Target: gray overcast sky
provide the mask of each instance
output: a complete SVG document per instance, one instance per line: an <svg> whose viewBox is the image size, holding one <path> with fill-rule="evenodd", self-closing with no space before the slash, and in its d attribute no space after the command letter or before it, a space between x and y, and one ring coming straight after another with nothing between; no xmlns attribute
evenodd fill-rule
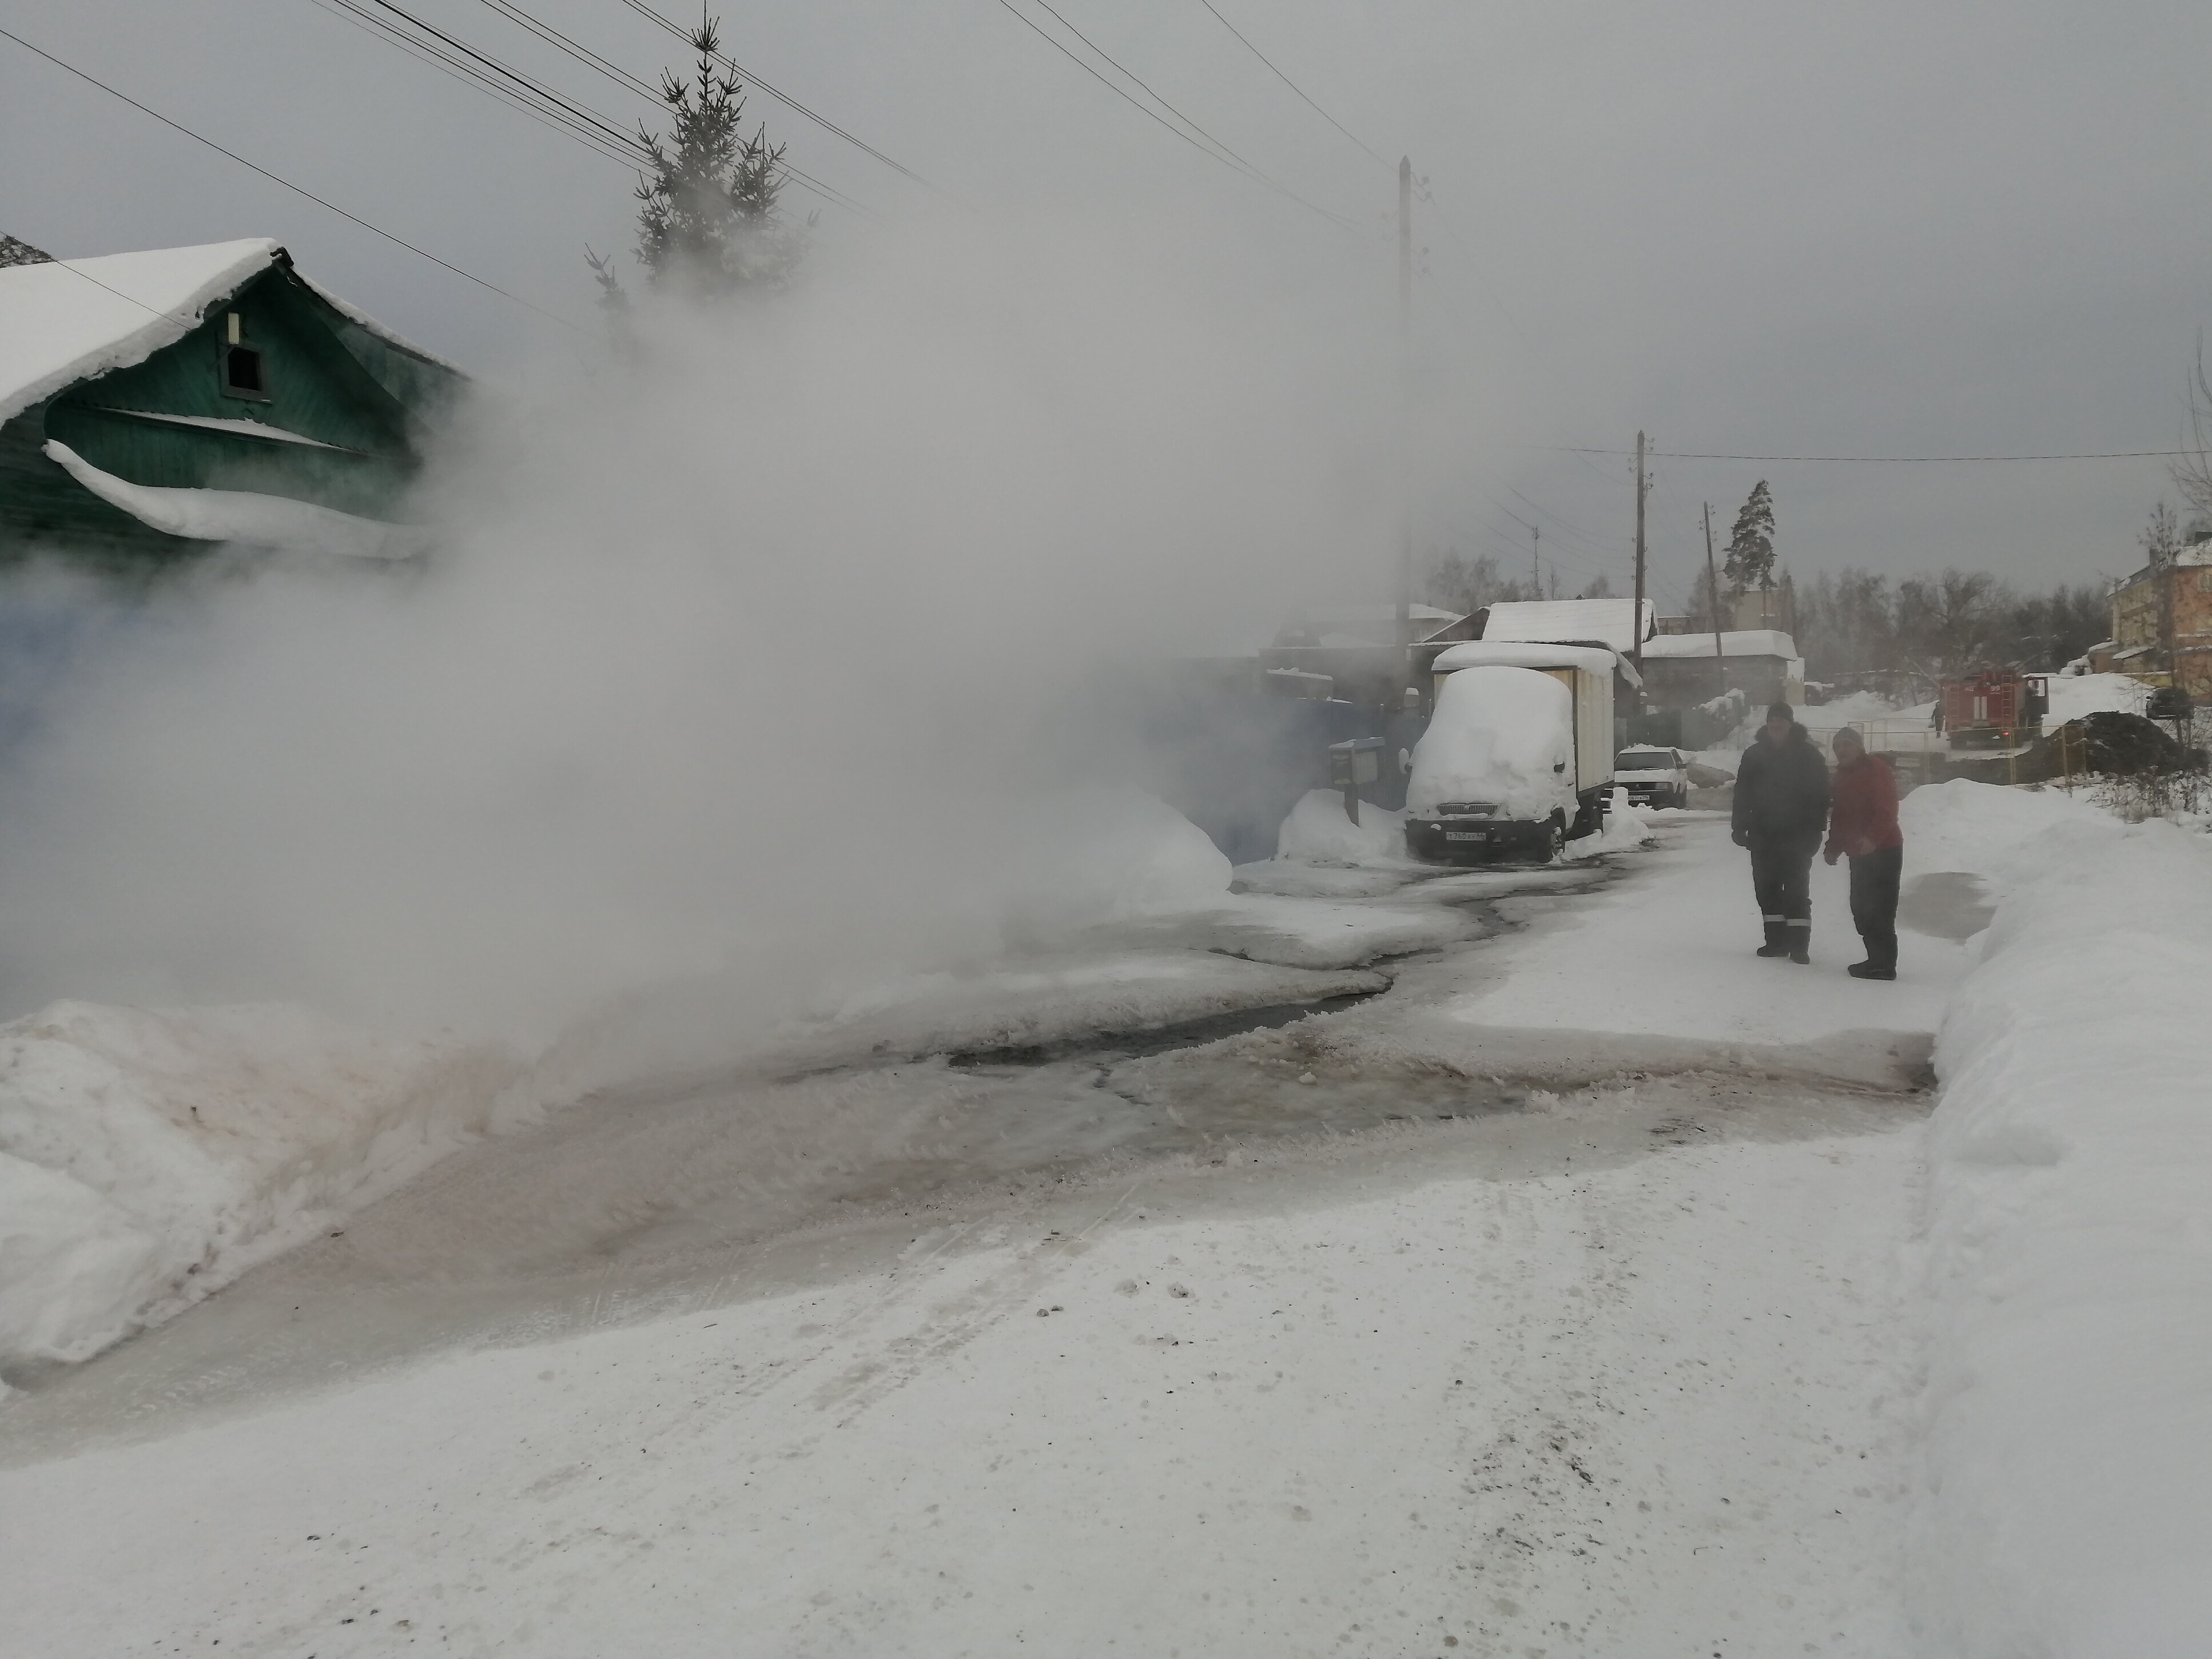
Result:
<svg viewBox="0 0 2212 1659"><path fill-rule="evenodd" d="M1545 446L1627 447L1641 425L1662 448L1774 453L1972 453L2167 449L2177 437L2185 365L2212 312L2212 131L2204 116L2212 9L2200 3L1627 7L1218 0L1221 10L1335 118L1387 157L1410 151L1435 197L1418 208L1424 539L1524 560L1531 520L1571 586L1602 569L1626 592L1632 493L1626 460L1560 454ZM1277 82L1196 0L1054 0L1069 21L1261 167L1364 227L1352 234L1200 157L1054 52L995 0L890 7L860 0L726 7L732 52L836 121L992 216L1143 212L1190 244L1192 260L1280 271L1285 286L1388 319L1395 293L1392 177ZM628 249L630 178L621 169L371 39L316 0L0 0L7 27L225 145L505 288L588 319L581 245ZM313 274L420 340L490 373L546 335L527 314L287 193L0 40L0 228L65 256L268 234ZM1652 525L1657 598L1676 609L1702 556L1694 518L1709 496L1723 528L1757 476L1772 478L1784 562L1802 575L1854 563L1894 574L1958 562L2037 584L2123 571L2150 503L2172 491L2154 460L1978 467L1757 465L1660 459ZM963 213L757 94L752 106L799 165L892 216ZM481 0L410 0L416 13L627 122L647 106L538 44ZM649 77L675 45L617 0L526 0L532 13ZM824 258L870 235L868 223L829 208L818 231Z"/></svg>

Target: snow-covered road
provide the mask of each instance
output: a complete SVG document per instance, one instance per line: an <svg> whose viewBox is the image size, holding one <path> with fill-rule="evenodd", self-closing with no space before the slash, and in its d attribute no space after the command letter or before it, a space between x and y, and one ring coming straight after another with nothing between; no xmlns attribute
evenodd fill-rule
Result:
<svg viewBox="0 0 2212 1659"><path fill-rule="evenodd" d="M0 1541L16 1646L41 1656L195 1648L260 1656L387 1652L413 1644L536 1655L905 1652L1899 1653L1908 1355L1903 1255L1923 1155L1916 1073L1961 953L1948 939L1912 938L1899 986L1846 980L1838 876L1821 872L1820 967L1754 962L1747 880L1719 824L1686 821L1599 892L1513 896L1496 876L1462 878L1486 910L1358 1008L1188 1050L959 1067L927 1060L596 1113L475 1151L161 1329L8 1402Z"/></svg>

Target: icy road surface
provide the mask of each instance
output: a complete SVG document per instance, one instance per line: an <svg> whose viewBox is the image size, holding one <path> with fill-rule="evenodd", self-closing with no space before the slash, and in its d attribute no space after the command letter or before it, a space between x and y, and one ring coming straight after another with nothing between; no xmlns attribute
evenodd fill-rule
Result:
<svg viewBox="0 0 2212 1659"><path fill-rule="evenodd" d="M424 1647L530 1654L1145 1653L1893 1654L1906 1650L1899 1604L1910 1341L1901 1256L1921 1167L1925 1040L1962 953L1948 939L1911 937L1897 987L1844 979L1840 872L1816 872L1816 969L1759 961L1742 858L1717 824L1687 822L1598 885L1482 873L1339 902L1475 906L1456 941L1397 963L1390 993L1337 1012L1188 1049L940 1059L603 1103L532 1134L485 1145L173 1322L0 1406L0 1544L14 1646L46 1656L168 1650L330 1656Z"/></svg>

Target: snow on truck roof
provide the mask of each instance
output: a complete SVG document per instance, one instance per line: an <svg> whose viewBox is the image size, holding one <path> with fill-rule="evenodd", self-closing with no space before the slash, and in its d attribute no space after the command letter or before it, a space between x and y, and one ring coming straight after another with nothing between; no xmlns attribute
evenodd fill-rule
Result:
<svg viewBox="0 0 2212 1659"><path fill-rule="evenodd" d="M1476 666L1502 665L1539 669L1572 667L1593 673L1610 674L1620 659L1613 651L1595 647L1563 645L1529 641L1497 641L1488 639L1451 645L1438 654L1432 664L1433 672L1444 673Z"/></svg>
<svg viewBox="0 0 2212 1659"><path fill-rule="evenodd" d="M192 331L210 311L274 264L290 262L279 243L266 238L0 267L0 422L82 380L142 362ZM301 276L325 304L391 345L440 367L453 368Z"/></svg>

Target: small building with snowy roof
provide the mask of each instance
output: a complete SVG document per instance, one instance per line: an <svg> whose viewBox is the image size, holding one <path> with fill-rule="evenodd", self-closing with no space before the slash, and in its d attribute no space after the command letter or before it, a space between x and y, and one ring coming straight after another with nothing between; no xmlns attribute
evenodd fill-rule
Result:
<svg viewBox="0 0 2212 1659"><path fill-rule="evenodd" d="M398 336L301 276L276 241L255 240L70 260L40 259L0 267L0 561L47 552L113 566L167 562L225 542L337 556L407 557L423 550L422 532L398 520L435 424L467 382L459 369Z"/></svg>
<svg viewBox="0 0 2212 1659"><path fill-rule="evenodd" d="M1784 701L1798 707L1804 703L1804 665L1790 635L1773 629L1723 630L1719 636L1717 671L1716 638L1711 631L1659 635L1645 642L1642 654L1650 700L1656 708L1680 708L1696 707L1730 689L1742 691L1753 707Z"/></svg>

